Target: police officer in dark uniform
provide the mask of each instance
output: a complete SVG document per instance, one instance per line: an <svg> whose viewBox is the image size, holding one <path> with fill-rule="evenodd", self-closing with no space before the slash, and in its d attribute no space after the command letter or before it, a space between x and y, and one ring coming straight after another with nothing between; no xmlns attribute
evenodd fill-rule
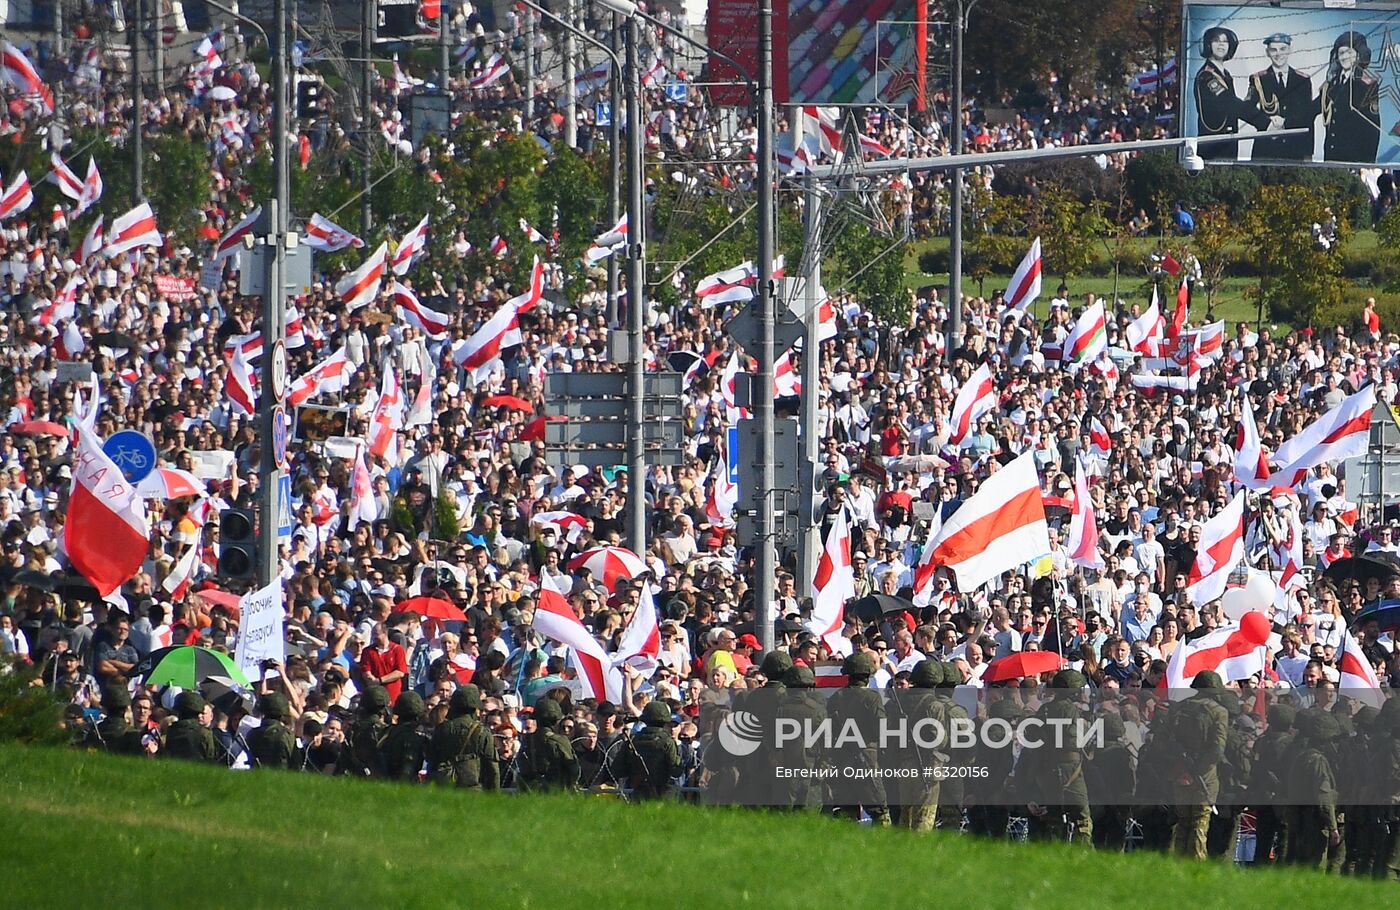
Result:
<svg viewBox="0 0 1400 910"><path fill-rule="evenodd" d="M1313 126L1316 115L1311 77L1289 65L1292 39L1289 34L1278 32L1263 39L1270 66L1253 74L1249 81L1246 102L1253 105L1270 118L1281 117L1283 129L1308 128L1308 134L1255 140L1251 160L1279 159L1288 160L1306 160L1311 157L1314 145Z"/></svg>
<svg viewBox="0 0 1400 910"><path fill-rule="evenodd" d="M799 729L818 729L827 716L824 698L815 691L816 680L813 671L805 665L794 665L783 675L787 693L782 702L779 713L781 718L796 722ZM802 810L817 810L823 805L822 786L820 779L798 776L774 782L785 791L785 807ZM780 749L778 757L779 767L813 770L823 765L823 757L818 750L807 748L803 740L787 740Z"/></svg>
<svg viewBox="0 0 1400 910"><path fill-rule="evenodd" d="M1372 773L1375 786L1374 801L1385 827L1384 832L1380 834L1372 873L1374 877L1391 881L1400 881L1400 699L1391 697L1383 704L1375 724L1375 747L1372 751Z"/></svg>
<svg viewBox="0 0 1400 910"><path fill-rule="evenodd" d="M1254 743L1251 770L1250 804L1256 816L1256 844L1253 865L1267 865L1283 859L1287 853L1288 837L1285 808L1277 802L1286 792L1283 778L1286 774L1288 756L1291 752L1295 735L1292 727L1298 711L1295 706L1285 703L1270 704L1267 710L1267 729Z"/></svg>
<svg viewBox="0 0 1400 910"><path fill-rule="evenodd" d="M1104 733L1102 746L1095 745L1087 752L1084 772L1089 792L1093 793L1097 802L1091 812L1095 848L1121 851L1125 848L1130 798L1135 786L1136 759L1126 741L1126 727L1120 715L1106 711L1102 716Z"/></svg>
<svg viewBox="0 0 1400 910"><path fill-rule="evenodd" d="M261 724L249 732L246 738L247 747L254 767L287 769L291 767L296 751L295 736L287 724L291 714L290 705L286 696L280 693L267 693L260 696L258 704L262 719Z"/></svg>
<svg viewBox="0 0 1400 910"><path fill-rule="evenodd" d="M419 728L427 709L423 699L416 691L404 690L396 699L393 708L394 722L386 733L382 749L385 775L388 779L416 781L424 765L426 745L426 739Z"/></svg>
<svg viewBox="0 0 1400 910"><path fill-rule="evenodd" d="M951 732L948 725L949 705L934 694L945 678L942 662L926 658L914 665L910 677L912 688L892 691L886 711L891 721L902 720L907 733L902 746L894 756L901 768L918 770L917 777L892 779L887 789L895 826L918 831L934 830L938 815L941 775L946 764L950 747L946 738ZM920 740L932 740L935 730L942 731L944 739L936 745L925 746ZM916 735L916 726L924 731ZM925 769L934 770L925 777Z"/></svg>
<svg viewBox="0 0 1400 910"><path fill-rule="evenodd" d="M758 724L759 741L763 743L776 743L776 724L786 693L785 675L794 666L790 655L784 651L772 650L765 654L760 665L765 681L761 687L740 694L736 699L735 709L750 713ZM739 761L738 801L746 805L767 805L786 806L791 799L787 780L775 779L772 763L772 754L766 749L760 749Z"/></svg>
<svg viewBox="0 0 1400 910"><path fill-rule="evenodd" d="M1299 713L1294 724L1297 731L1294 753L1288 772L1288 784L1291 795L1300 800L1307 798L1309 802L1290 806L1290 863L1324 870L1328 867L1331 854L1340 847L1342 840L1337 802L1338 791L1334 765L1330 755L1330 745L1341 732L1337 722L1327 711L1311 709Z"/></svg>
<svg viewBox="0 0 1400 910"><path fill-rule="evenodd" d="M1093 847L1093 826L1089 803L1089 793L1084 774L1084 757L1078 741L1082 717L1079 698L1087 683L1083 675L1072 668L1055 673L1050 685L1050 699L1035 712L1045 731L1042 748L1023 750L1016 774L1016 783L1029 811L1029 833L1033 839L1063 842L1066 837L1077 846ZM1058 739L1049 732L1057 727L1062 731Z"/></svg>
<svg viewBox="0 0 1400 910"><path fill-rule="evenodd" d="M1239 97L1236 93L1232 76L1224 64L1235 56L1239 39L1231 29L1216 26L1206 30L1202 42L1201 55L1206 61L1197 72L1193 88L1197 119L1197 136L1233 135L1237 132L1239 121L1245 121L1263 132L1271 121L1257 106ZM1217 142L1200 146L1199 155L1204 158L1234 159L1238 154L1237 145L1227 142Z"/></svg>
<svg viewBox="0 0 1400 910"><path fill-rule="evenodd" d="M670 729L674 717L665 702L653 700L643 708L641 719L645 729L635 734L623 745L619 759L620 777L627 782L634 799L666 799L676 795L674 780L683 770L679 749Z"/></svg>
<svg viewBox="0 0 1400 910"><path fill-rule="evenodd" d="M959 770L951 770L942 782L939 791L938 826L941 830L957 832L961 829L964 814L963 803L965 781ZM936 684L935 693L946 713L946 722L950 737L956 726L969 731L972 725L966 709L955 702L953 697L957 687L963 681L961 669L954 662L942 662L942 679ZM953 769L965 768L970 764L973 749L963 746L948 744L946 764Z"/></svg>
<svg viewBox="0 0 1400 910"><path fill-rule="evenodd" d="M212 762L218 760L218 752L212 732L202 719L207 707L205 700L195 692L185 691L176 696L174 706L177 720L167 732L163 754L175 758Z"/></svg>
<svg viewBox="0 0 1400 910"><path fill-rule="evenodd" d="M868 685L878 669L874 655L867 651L846 656L841 669L847 680L846 687L836 690L828 701L827 708L834 730L841 731L849 727L859 731L862 742L837 745L832 751L833 762L838 768L841 792L847 796L832 811L837 815L859 822L862 808L877 826L889 826L891 822L883 780L879 775L880 769L878 749L881 723L885 715L882 697Z"/></svg>
<svg viewBox="0 0 1400 910"><path fill-rule="evenodd" d="M1326 78L1313 108L1313 112L1321 114L1325 131L1323 157L1327 161L1371 163L1376 160L1380 136L1379 81L1369 73L1371 51L1363 34L1349 30L1334 41Z"/></svg>
<svg viewBox="0 0 1400 910"><path fill-rule="evenodd" d="M436 728L428 744L427 757L433 782L441 784L451 784L461 788L496 790L500 787L500 767L491 733L476 716L481 707L480 691L475 685L467 684L454 691L449 701L448 718Z"/></svg>
<svg viewBox="0 0 1400 910"><path fill-rule="evenodd" d="M537 702L533 710L535 729L526 736L516 760L516 779L524 790L574 790L579 781L579 764L569 741L557 731L557 725L564 715L558 700L544 698Z"/></svg>
<svg viewBox="0 0 1400 910"><path fill-rule="evenodd" d="M383 686L369 685L360 693L355 721L347 728L341 759L337 764L337 774L347 773L357 777L380 778L385 776L381 749L388 727L384 715L388 707L388 692Z"/></svg>
<svg viewBox="0 0 1400 910"><path fill-rule="evenodd" d="M132 700L127 689L119 685L111 685L104 690L101 702L105 715L102 721L90 728L83 741L83 745L90 748L98 748L117 754L138 755L143 753L142 732L132 726L130 711Z"/></svg>
<svg viewBox="0 0 1400 910"><path fill-rule="evenodd" d="M971 759L973 767L987 769L984 776L970 778L965 785L969 806L968 813L970 830L976 834L995 839L1007 839L1010 812L1006 797L1008 784L1012 779L1015 765L1015 751L1009 746L994 746L1006 733L1008 728L1013 731L1026 712L1017 700L1014 689L1004 688L988 690L1001 696L987 704L987 718L980 723L986 735L979 736ZM994 724L996 732L994 737L990 729Z"/></svg>

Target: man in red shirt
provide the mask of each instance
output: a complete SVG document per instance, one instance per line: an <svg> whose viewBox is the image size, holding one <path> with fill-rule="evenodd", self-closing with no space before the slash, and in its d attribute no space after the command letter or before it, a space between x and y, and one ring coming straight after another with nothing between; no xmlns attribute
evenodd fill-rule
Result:
<svg viewBox="0 0 1400 910"><path fill-rule="evenodd" d="M389 639L388 630L384 623L376 623L372 632L371 647L362 653L361 670L364 683L382 685L387 691L391 705L402 691L403 680L408 671L406 654L403 648Z"/></svg>

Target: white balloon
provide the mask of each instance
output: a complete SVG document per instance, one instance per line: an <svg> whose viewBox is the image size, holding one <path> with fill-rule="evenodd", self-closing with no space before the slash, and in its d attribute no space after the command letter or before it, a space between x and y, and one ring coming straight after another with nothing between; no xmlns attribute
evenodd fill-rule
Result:
<svg viewBox="0 0 1400 910"><path fill-rule="evenodd" d="M1249 596L1247 589L1243 587L1233 587L1226 590L1221 600L1223 614L1229 621L1239 622L1245 614L1251 611Z"/></svg>
<svg viewBox="0 0 1400 910"><path fill-rule="evenodd" d="M1277 586L1268 575L1259 573L1252 573L1243 588L1248 598L1248 609L1267 612L1268 608L1273 605L1277 590Z"/></svg>

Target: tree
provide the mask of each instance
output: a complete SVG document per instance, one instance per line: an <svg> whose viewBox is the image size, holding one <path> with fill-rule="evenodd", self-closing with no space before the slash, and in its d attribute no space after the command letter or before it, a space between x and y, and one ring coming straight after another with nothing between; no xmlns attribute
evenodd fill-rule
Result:
<svg viewBox="0 0 1400 910"><path fill-rule="evenodd" d="M208 149L205 139L174 132L147 138L143 145L143 194L151 206L161 232L178 245L196 245L206 206L210 197L211 181ZM75 132L72 145L75 149L86 147L96 162L104 182L103 196L98 205L109 220L129 210L132 196L131 154L128 145L116 143L92 129ZM85 155L69 163L80 175L85 173Z"/></svg>
<svg viewBox="0 0 1400 910"><path fill-rule="evenodd" d="M978 214L971 222L971 230L967 232L963 258L965 275L978 281L978 296L986 296L985 281L992 273L1006 273L1012 271L1025 253L1029 210L1028 197L993 193L974 180L970 185L970 209Z"/></svg>
<svg viewBox="0 0 1400 910"><path fill-rule="evenodd" d="M1059 186L1044 187L1031 202L1028 219L1031 233L1042 236L1042 248L1046 274L1058 274L1067 280L1086 271L1094 260L1094 245L1107 226L1099 203L1083 203L1071 192Z"/></svg>
<svg viewBox="0 0 1400 910"><path fill-rule="evenodd" d="M1298 325L1310 325L1318 308L1339 305L1349 285L1341 271L1342 249L1351 229L1344 213L1337 215L1337 240L1325 249L1313 239L1313 224L1329 222L1334 217L1325 194L1315 187L1281 185L1262 187L1246 215L1243 230L1250 256L1261 277L1256 293L1261 320L1266 317Z"/></svg>
<svg viewBox="0 0 1400 910"><path fill-rule="evenodd" d="M1195 214L1196 229L1192 240L1191 249L1200 266L1202 283L1206 291L1207 319L1212 319L1215 298L1231 262L1230 249L1240 244L1244 240L1239 221L1231 217L1222 206L1212 206Z"/></svg>

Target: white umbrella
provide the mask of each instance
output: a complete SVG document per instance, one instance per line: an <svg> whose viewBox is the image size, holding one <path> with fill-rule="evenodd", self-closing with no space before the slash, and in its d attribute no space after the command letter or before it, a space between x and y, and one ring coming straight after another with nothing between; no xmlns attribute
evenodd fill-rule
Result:
<svg viewBox="0 0 1400 910"><path fill-rule="evenodd" d="M207 92L207 97L214 101L234 101L237 97L237 93L230 87L223 85L216 85Z"/></svg>

